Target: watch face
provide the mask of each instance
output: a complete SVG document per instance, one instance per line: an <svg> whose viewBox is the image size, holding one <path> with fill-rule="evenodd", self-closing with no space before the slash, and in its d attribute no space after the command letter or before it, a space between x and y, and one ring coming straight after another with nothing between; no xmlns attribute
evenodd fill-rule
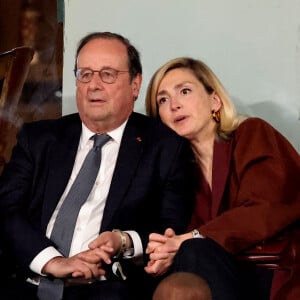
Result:
<svg viewBox="0 0 300 300"><path fill-rule="evenodd" d="M198 230L196 229L195 228L192 232L193 238L201 238L201 236Z"/></svg>

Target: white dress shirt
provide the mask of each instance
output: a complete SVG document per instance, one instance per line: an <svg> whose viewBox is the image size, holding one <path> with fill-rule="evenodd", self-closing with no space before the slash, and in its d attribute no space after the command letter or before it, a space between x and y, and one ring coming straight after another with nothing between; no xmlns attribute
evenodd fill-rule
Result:
<svg viewBox="0 0 300 300"><path fill-rule="evenodd" d="M81 208L77 220L74 231L73 239L71 244L69 257L88 249L88 244L96 238L99 234L100 227L102 220L103 213L113 174L117 159L121 141L127 120L119 127L111 132L107 132L111 138L102 148L102 155L100 168L94 185L88 198ZM60 199L47 226L46 236L50 237L57 214L68 192L76 177L87 154L93 145L93 140L89 140L94 134L82 123L82 132L76 157L72 172L65 190ZM53 247L48 247L39 253L32 261L29 268L36 273L43 275L41 271L43 267L48 261L57 256L63 256ZM142 244L139 236L136 231L127 230L126 232L130 235L133 241L134 251L134 257L141 257L143 252Z"/></svg>

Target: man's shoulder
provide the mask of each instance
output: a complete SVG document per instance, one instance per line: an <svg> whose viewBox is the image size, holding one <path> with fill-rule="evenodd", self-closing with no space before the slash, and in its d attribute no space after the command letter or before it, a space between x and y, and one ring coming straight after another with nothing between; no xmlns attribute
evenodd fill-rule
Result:
<svg viewBox="0 0 300 300"><path fill-rule="evenodd" d="M134 112L130 117L129 119L128 126L132 126L137 128L139 130L149 134L150 135L155 135L156 139L163 138L169 138L177 140L183 140L183 138L181 137L168 127L164 124L162 123L160 119L151 118L143 114Z"/></svg>
<svg viewBox="0 0 300 300"><path fill-rule="evenodd" d="M42 147L42 145L48 145L57 141L61 142L66 141L70 141L75 139L80 136L81 128L81 122L78 114L71 114L73 115L68 115L55 119L41 120L29 123L25 123L20 130L18 134L18 141L30 141L31 145L35 145L38 147Z"/></svg>
<svg viewBox="0 0 300 300"><path fill-rule="evenodd" d="M35 132L33 133L43 132L44 134L48 132L56 132L54 131L60 132L64 129L67 129L66 130L70 127L74 126L75 124L80 125L81 123L79 116L77 113L73 113L75 114L66 115L56 119L52 119L40 120L28 123L26 123L22 126L24 130Z"/></svg>

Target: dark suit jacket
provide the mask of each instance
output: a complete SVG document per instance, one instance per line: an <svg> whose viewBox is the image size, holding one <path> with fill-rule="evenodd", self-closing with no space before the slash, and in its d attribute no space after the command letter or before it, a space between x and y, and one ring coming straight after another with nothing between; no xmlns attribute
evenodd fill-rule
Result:
<svg viewBox="0 0 300 300"><path fill-rule="evenodd" d="M212 192L207 188L207 184L204 178L200 179L202 189L197 197L198 199L190 227L199 229L202 234L213 239L231 253L237 253L275 235L300 218L300 156L285 138L269 124L258 118L249 118L241 124L228 141L216 141L214 147ZM277 298L295 300L300 299L300 265L290 274L281 275L280 283L276 283L279 287L285 280L289 280L286 285L286 289L281 292L287 296L287 289L289 293L289 298Z"/></svg>
<svg viewBox="0 0 300 300"><path fill-rule="evenodd" d="M189 219L193 203L193 195L190 178L191 170L191 153L187 142L175 134L163 125L141 114L133 113L129 119L124 132L110 189L106 203L100 231L110 230L117 228L124 230L136 230L142 238L144 248L150 232L161 232L167 227L173 227L181 233L185 230ZM49 220L68 182L73 166L81 133L81 122L77 113L54 120L41 121L25 125L18 136L18 141L11 158L0 179L0 198L1 226L3 230L6 244L11 252L23 267L27 267L35 256L46 247L52 245L51 241L45 237L45 231Z"/></svg>

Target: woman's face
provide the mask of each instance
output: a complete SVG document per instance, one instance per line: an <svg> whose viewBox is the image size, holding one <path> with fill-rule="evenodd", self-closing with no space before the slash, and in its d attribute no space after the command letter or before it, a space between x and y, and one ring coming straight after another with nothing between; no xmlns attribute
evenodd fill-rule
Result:
<svg viewBox="0 0 300 300"><path fill-rule="evenodd" d="M209 136L214 136L216 124L212 117L212 110L216 111L220 109L221 103L220 99L215 93L209 94L206 91L203 85L195 76L191 70L183 68L178 68L170 71L164 76L158 88L157 97L157 103L160 117L162 121L180 135L192 141L194 139L198 140Z"/></svg>

